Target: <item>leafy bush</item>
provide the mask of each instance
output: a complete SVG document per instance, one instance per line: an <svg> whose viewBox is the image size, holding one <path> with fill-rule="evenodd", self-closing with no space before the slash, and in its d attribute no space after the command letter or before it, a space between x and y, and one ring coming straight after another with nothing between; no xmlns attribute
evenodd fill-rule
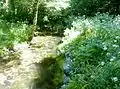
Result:
<svg viewBox="0 0 120 89"><path fill-rule="evenodd" d="M63 31L65 28L69 23L68 19L67 18L66 11L64 7L65 3L65 0L57 0L59 1L53 0L46 1L44 0L38 0L39 2L38 12L38 16L37 25L39 26L38 31L60 32L64 32ZM13 11L6 12L6 8L4 7L5 2L2 0L0 4L1 8L0 6L0 18L4 20L6 20L10 22L15 22L19 21L22 22L26 21L30 24L33 24L33 21L36 15L35 16L36 12L36 2L38 1L32 0L14 0L11 5L14 5ZM63 5L61 7L61 1ZM44 20L46 18L49 20ZM57 5L58 4L60 5Z"/></svg>
<svg viewBox="0 0 120 89"><path fill-rule="evenodd" d="M0 20L0 54L2 54L6 51L5 50L7 51L7 49L12 49L14 45L14 44L26 41L28 41L31 36L32 32L31 28L27 25L24 23L19 23L21 22L15 23L10 23L6 21Z"/></svg>
<svg viewBox="0 0 120 89"><path fill-rule="evenodd" d="M20 0L22 1L16 0L8 0L8 1L10 5L8 5L9 9L9 11L6 11L6 4L5 6L6 2L3 0L1 0L0 16L0 19L2 19L6 20L10 22L15 22L19 21L23 22L24 21L29 21L27 22L32 23L34 18L34 10L35 8L33 0Z"/></svg>
<svg viewBox="0 0 120 89"><path fill-rule="evenodd" d="M116 89L120 87L120 44L120 26L120 19L119 15L114 18L111 17L113 16L109 16L106 14L100 14L92 18L84 19L86 18L80 19L74 22L74 27L79 30L81 31L82 29L82 34L80 34L77 38L67 45L65 47L65 53L68 53L70 58L73 63L72 64L72 73L69 75L70 79L70 80L67 86L67 89Z"/></svg>
<svg viewBox="0 0 120 89"><path fill-rule="evenodd" d="M66 27L70 27L71 25L71 18L68 16L67 9L65 8L69 7L69 2L66 2L70 0L52 0L54 1L50 0L52 1L45 2L44 9L42 11L38 11L40 12L39 15L40 16L39 19L38 25L39 25L41 29L39 30L43 31L54 32L59 33L63 33L63 31ZM47 20L44 19L46 18Z"/></svg>
<svg viewBox="0 0 120 89"><path fill-rule="evenodd" d="M77 16L81 15L85 15L90 16L95 15L95 13L99 12L104 13L108 12L108 13L116 15L117 13L118 15L120 11L119 8L120 1L116 0L103 0L105 1L101 0L71 0L70 2L71 4L71 8L70 6L69 12L73 15L77 15Z"/></svg>

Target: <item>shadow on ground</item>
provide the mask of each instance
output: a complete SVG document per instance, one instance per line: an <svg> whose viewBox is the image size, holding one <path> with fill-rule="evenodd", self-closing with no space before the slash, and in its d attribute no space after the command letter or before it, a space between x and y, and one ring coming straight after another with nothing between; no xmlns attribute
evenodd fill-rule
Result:
<svg viewBox="0 0 120 89"><path fill-rule="evenodd" d="M63 81L63 74L64 76L62 65L64 63L63 58L61 55L59 56L58 56L55 58L51 57L45 58L44 59L42 62L37 64L38 68L39 76L38 78L34 79L34 84L32 89L55 89L61 85Z"/></svg>

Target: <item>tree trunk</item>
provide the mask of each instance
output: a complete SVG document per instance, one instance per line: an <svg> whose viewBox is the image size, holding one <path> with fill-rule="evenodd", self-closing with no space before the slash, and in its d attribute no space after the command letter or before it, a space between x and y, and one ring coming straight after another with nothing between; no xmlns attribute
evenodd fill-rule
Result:
<svg viewBox="0 0 120 89"><path fill-rule="evenodd" d="M38 16L39 2L39 0L35 0L35 8L36 6L35 11L35 16L33 20L33 27L32 38L34 36L34 32L37 30L37 26Z"/></svg>

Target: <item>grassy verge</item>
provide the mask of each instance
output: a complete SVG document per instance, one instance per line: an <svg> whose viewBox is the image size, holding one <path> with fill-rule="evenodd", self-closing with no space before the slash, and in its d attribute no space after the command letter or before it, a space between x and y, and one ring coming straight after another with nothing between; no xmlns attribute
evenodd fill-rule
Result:
<svg viewBox="0 0 120 89"><path fill-rule="evenodd" d="M14 45L14 44L26 41L28 41L31 35L32 31L30 27L31 26L29 26L24 23L19 22L17 23L10 23L6 21L2 20L0 20L0 55L4 54L7 50L8 52L8 49L12 49Z"/></svg>

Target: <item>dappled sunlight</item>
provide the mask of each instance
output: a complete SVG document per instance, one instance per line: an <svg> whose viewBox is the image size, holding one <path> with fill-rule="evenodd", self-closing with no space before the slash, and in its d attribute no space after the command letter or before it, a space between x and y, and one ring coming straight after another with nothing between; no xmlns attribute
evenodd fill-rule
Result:
<svg viewBox="0 0 120 89"><path fill-rule="evenodd" d="M120 89L120 0L0 0L0 89Z"/></svg>
<svg viewBox="0 0 120 89"><path fill-rule="evenodd" d="M71 0L53 0L55 1L51 1L47 2L46 8L47 7L52 8L50 7L55 7L56 11L57 10L65 9L70 6L69 1Z"/></svg>

